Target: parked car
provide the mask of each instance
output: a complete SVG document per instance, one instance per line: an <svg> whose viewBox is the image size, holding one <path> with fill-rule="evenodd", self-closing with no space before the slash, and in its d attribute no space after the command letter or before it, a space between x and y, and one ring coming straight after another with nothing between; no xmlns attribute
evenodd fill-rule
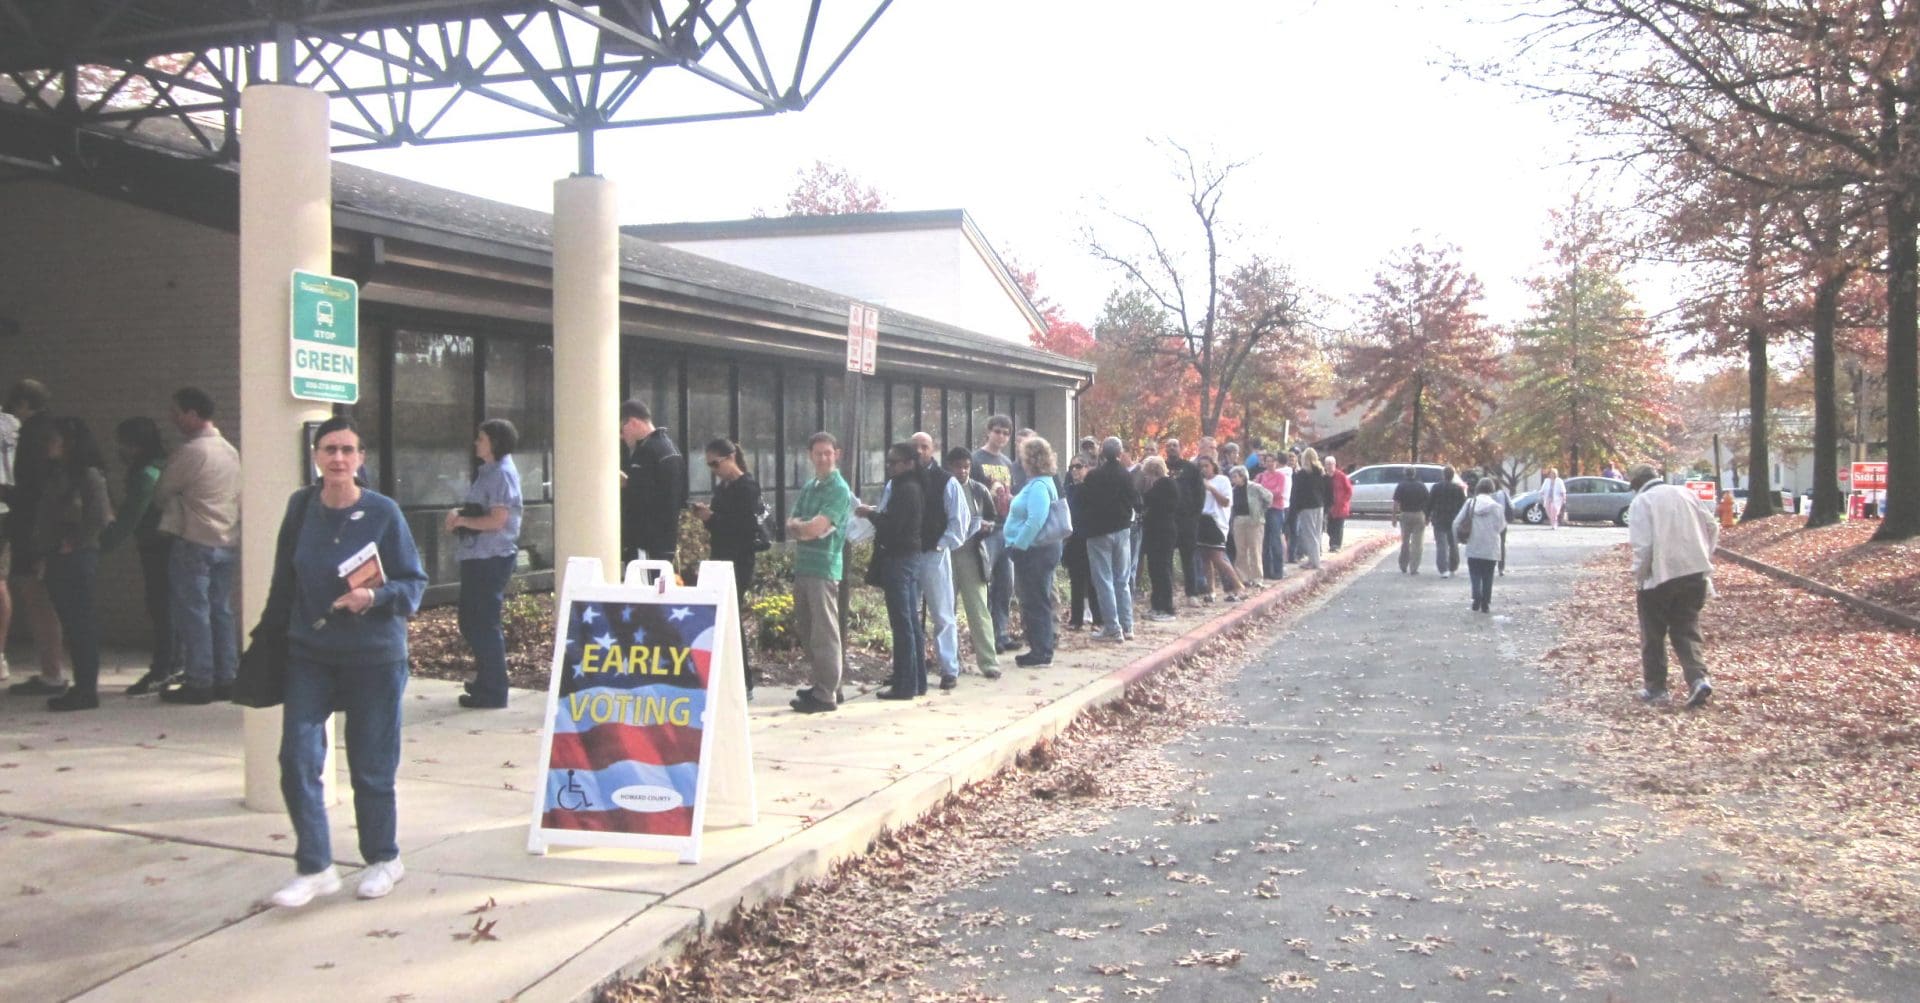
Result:
<svg viewBox="0 0 1920 1003"><path fill-rule="evenodd" d="M1391 515L1395 488L1405 479L1405 473L1410 466L1418 472L1419 479L1430 487L1440 481L1443 467L1436 464L1380 464L1365 466L1349 473L1353 488L1351 511L1353 515Z"/></svg>
<svg viewBox="0 0 1920 1003"><path fill-rule="evenodd" d="M1601 477L1572 477L1565 479L1566 499L1562 517L1566 522L1597 522L1610 521L1619 526L1627 526L1627 510L1633 498L1632 486L1624 480ZM1530 524L1545 524L1547 514L1540 502L1540 493L1537 489L1516 497L1511 505L1518 518Z"/></svg>

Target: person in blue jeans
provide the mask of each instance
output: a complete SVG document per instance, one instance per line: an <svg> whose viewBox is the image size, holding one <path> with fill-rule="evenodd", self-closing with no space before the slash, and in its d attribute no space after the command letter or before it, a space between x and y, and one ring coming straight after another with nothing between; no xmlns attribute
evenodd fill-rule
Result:
<svg viewBox="0 0 1920 1003"><path fill-rule="evenodd" d="M162 702L201 705L228 698L238 662L238 638L230 606L238 567L240 463L237 451L214 426L215 403L200 389L186 386L173 394L173 423L185 440L169 459L156 486L154 503L162 509L158 530L177 536L169 551L169 582L173 605L173 626L182 654L182 684L160 690Z"/></svg>
<svg viewBox="0 0 1920 1003"><path fill-rule="evenodd" d="M1015 581L1029 650L1015 658L1016 664L1025 667L1042 667L1052 663L1057 627L1057 605L1053 579L1063 553L1061 541L1037 542L1058 494L1055 478L1057 468L1054 451L1045 439L1034 435L1021 444L1018 460L1029 478L1011 504L1004 530L1006 542L1015 564Z"/></svg>
<svg viewBox="0 0 1920 1003"><path fill-rule="evenodd" d="M884 510L861 504L854 513L874 523L873 579L884 591L891 633L892 669L891 685L877 695L884 700L911 700L926 692L924 660L925 637L919 615L921 595L919 579L925 480L919 469L918 451L911 442L891 444L886 453L887 499Z"/></svg>
<svg viewBox="0 0 1920 1003"><path fill-rule="evenodd" d="M45 438L46 488L37 505L31 539L43 563L45 585L61 622L71 659L73 683L66 692L50 698L46 706L53 711L91 710L98 707L99 631L95 598L100 536L112 517L100 450L88 427L77 417L55 418L51 433Z"/></svg>
<svg viewBox="0 0 1920 1003"><path fill-rule="evenodd" d="M517 429L505 419L490 419L478 426L473 453L481 463L460 509L448 512L444 528L455 535L460 572L459 629L475 656L476 676L458 699L460 706L472 709L502 709L508 704L508 678L502 617L503 600L516 562L523 510L520 478L511 454L517 443Z"/></svg>
<svg viewBox="0 0 1920 1003"><path fill-rule="evenodd" d="M400 757L402 699L408 676L407 621L417 610L428 579L403 515L396 502L356 483L365 450L351 417L335 416L320 425L314 446L322 483L292 496L279 531L272 581L261 624L286 623L288 651L280 752L281 788L295 832L296 875L270 897L275 906L293 908L339 890L322 782L330 717L337 709L345 712L345 742L362 860L367 864L356 891L361 898L385 897L405 874L397 844L396 775ZM339 568L371 544L376 548L385 580L351 588Z"/></svg>

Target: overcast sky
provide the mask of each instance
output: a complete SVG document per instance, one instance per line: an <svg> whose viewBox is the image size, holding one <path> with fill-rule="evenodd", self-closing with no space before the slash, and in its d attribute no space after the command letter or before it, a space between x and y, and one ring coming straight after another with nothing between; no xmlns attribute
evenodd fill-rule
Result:
<svg viewBox="0 0 1920 1003"><path fill-rule="evenodd" d="M1513 29L1496 22L1503 5L1493 0L1182 0L897 0L810 109L771 118L613 132L600 139L599 170L620 182L624 223L739 218L759 209L778 211L799 170L819 158L845 167L884 192L894 210L965 208L1003 255L1039 272L1042 290L1088 325L1120 277L1086 253L1086 229L1119 233L1104 205L1155 218L1183 238L1182 191L1151 139L1168 138L1246 165L1234 175L1222 211L1240 251L1258 250L1289 263L1311 286L1344 305L1366 290L1382 258L1412 241L1455 243L1486 285L1492 320L1517 321L1529 304L1518 280L1541 260L1548 210L1565 204L1586 173L1568 165L1570 137L1541 106L1504 89L1447 73L1451 55L1498 60L1510 56ZM574 169L571 139L395 151L351 157L367 166L515 203L550 209L552 181ZM826 0L828 8L870 8L874 0Z"/></svg>

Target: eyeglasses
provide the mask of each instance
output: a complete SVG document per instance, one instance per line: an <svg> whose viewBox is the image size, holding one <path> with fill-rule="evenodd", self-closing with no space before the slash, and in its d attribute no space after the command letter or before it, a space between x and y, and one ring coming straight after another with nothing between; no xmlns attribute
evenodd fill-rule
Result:
<svg viewBox="0 0 1920 1003"><path fill-rule="evenodd" d="M710 469L718 469L721 463L721 461L717 459L708 459L706 462L706 466Z"/></svg>

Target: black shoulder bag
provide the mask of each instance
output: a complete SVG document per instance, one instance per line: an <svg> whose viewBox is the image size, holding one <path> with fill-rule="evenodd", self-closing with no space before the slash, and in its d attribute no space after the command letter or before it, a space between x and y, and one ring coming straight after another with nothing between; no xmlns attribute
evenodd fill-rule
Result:
<svg viewBox="0 0 1920 1003"><path fill-rule="evenodd" d="M289 655L289 629L292 606L291 599L276 613L271 603L251 632L249 642L238 663L231 699L234 704L263 710L283 703ZM307 515L315 489L303 489L298 505L292 515L292 539L296 541ZM294 556L290 546L276 554L276 572L283 561L289 566Z"/></svg>

